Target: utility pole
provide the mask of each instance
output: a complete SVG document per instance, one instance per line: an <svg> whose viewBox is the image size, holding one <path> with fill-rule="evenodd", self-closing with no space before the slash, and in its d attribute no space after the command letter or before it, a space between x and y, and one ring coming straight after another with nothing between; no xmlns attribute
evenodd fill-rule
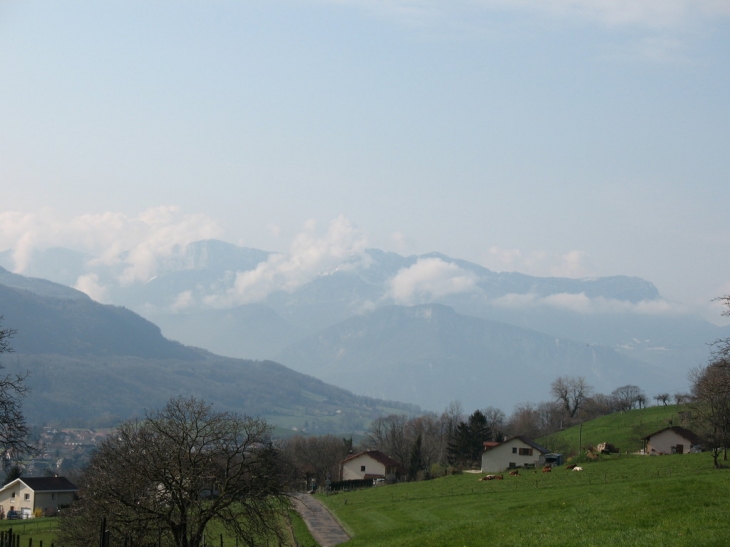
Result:
<svg viewBox="0 0 730 547"><path fill-rule="evenodd" d="M582 446L582 421L579 425L579 446L578 453L580 454Z"/></svg>

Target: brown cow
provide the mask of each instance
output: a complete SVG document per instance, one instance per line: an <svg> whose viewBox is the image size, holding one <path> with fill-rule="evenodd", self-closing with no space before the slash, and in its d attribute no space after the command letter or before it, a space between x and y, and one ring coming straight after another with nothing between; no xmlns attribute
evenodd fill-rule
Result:
<svg viewBox="0 0 730 547"><path fill-rule="evenodd" d="M503 475L499 474L501 475L497 475L493 478L496 480L503 480Z"/></svg>
<svg viewBox="0 0 730 547"><path fill-rule="evenodd" d="M542 473L548 473L552 471L552 467L548 465L547 465L542 468Z"/></svg>
<svg viewBox="0 0 730 547"><path fill-rule="evenodd" d="M576 467L577 464L573 463L566 466L565 467L566 470L571 470Z"/></svg>
<svg viewBox="0 0 730 547"><path fill-rule="evenodd" d="M514 471L510 471L509 474L511 476L517 476L519 475L519 471L517 470L512 470Z"/></svg>

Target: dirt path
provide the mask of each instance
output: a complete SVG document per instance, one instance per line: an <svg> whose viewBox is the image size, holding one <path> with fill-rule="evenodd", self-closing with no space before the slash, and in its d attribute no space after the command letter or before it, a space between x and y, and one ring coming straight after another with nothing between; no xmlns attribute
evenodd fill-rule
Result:
<svg viewBox="0 0 730 547"><path fill-rule="evenodd" d="M294 504L297 511L302 517L315 540L323 547L332 547L348 541L350 538L328 509L322 505L319 501L309 494L303 493L294 495Z"/></svg>

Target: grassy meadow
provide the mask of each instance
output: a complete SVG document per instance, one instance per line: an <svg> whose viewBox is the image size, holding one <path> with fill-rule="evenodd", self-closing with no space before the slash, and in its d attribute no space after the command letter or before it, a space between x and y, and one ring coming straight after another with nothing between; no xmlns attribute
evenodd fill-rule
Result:
<svg viewBox="0 0 730 547"><path fill-rule="evenodd" d="M624 455L602 456L599 461L582 464L584 472L573 472L560 467L546 473L521 470L518 477L505 476L504 480L480 482L476 474L455 475L423 482L405 483L322 497L323 501L341 521L354 538L346 546L396 546L400 547L447 546L600 546L611 545L714 546L727 544L730 530L730 469L715 470L709 453L654 457Z"/></svg>
<svg viewBox="0 0 730 547"><path fill-rule="evenodd" d="M685 407L678 405L656 406L615 413L600 417L576 426L571 427L557 433L537 439L539 443L555 451L569 454L578 452L579 442L583 447L590 446L595 446L603 442L609 442L616 446L623 452L636 452L644 447L641 438L671 425L683 425L692 428L682 422L682 415L689 410Z"/></svg>
<svg viewBox="0 0 730 547"><path fill-rule="evenodd" d="M20 534L20 541L22 546L27 546L29 538L33 540L33 546L38 547L42 544L47 547L50 547L55 540L58 523L58 519L54 517L44 517L22 520L0 520L0 534L12 529L15 534Z"/></svg>

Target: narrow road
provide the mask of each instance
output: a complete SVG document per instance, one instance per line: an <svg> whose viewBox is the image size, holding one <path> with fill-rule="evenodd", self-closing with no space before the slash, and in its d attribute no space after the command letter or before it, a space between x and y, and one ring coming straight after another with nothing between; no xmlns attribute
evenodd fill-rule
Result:
<svg viewBox="0 0 730 547"><path fill-rule="evenodd" d="M308 493L299 493L293 496L294 506L305 522L315 540L323 547L333 547L342 543L347 542L350 538L334 517L324 505Z"/></svg>

